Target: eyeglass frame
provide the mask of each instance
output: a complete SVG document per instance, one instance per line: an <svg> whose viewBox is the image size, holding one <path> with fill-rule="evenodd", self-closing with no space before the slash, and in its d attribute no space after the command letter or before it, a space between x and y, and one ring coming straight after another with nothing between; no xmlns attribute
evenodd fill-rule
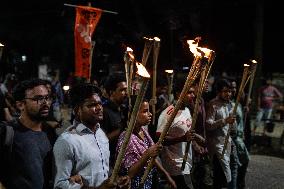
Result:
<svg viewBox="0 0 284 189"><path fill-rule="evenodd" d="M43 96L39 95L41 96L36 96L32 98L26 98L28 97L24 98L24 100L27 99L34 101L36 101L38 105L39 104L44 104L42 103L46 102L50 103L52 101L52 97L49 95Z"/></svg>

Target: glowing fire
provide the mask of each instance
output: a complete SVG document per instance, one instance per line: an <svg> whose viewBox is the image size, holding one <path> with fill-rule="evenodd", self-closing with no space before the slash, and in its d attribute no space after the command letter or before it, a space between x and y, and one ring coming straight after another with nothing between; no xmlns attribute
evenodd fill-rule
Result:
<svg viewBox="0 0 284 189"><path fill-rule="evenodd" d="M150 76L147 70L146 69L141 63L137 62L136 61L136 65L138 70L137 69L137 74L143 77L150 78Z"/></svg>
<svg viewBox="0 0 284 189"><path fill-rule="evenodd" d="M173 72L173 70L165 70L166 73L172 74Z"/></svg>
<svg viewBox="0 0 284 189"><path fill-rule="evenodd" d="M244 67L249 67L249 65L248 64L244 64Z"/></svg>
<svg viewBox="0 0 284 189"><path fill-rule="evenodd" d="M211 52L213 51L211 50L206 48L198 47L198 42L200 41L196 40L187 40L187 42L189 45L190 50L194 55L195 56L201 56L199 57L203 56L207 58L209 57ZM204 53L204 55L201 54Z"/></svg>
<svg viewBox="0 0 284 189"><path fill-rule="evenodd" d="M155 39L144 37L143 38L150 41L154 40Z"/></svg>
<svg viewBox="0 0 284 189"><path fill-rule="evenodd" d="M258 62L255 60L251 60L252 63L256 64Z"/></svg>
<svg viewBox="0 0 284 189"><path fill-rule="evenodd" d="M134 60L135 58L134 53L133 55L133 50L129 47L127 47L126 51L131 59Z"/></svg>
<svg viewBox="0 0 284 189"><path fill-rule="evenodd" d="M128 47L127 47L126 51L129 52L133 52L132 48Z"/></svg>
<svg viewBox="0 0 284 189"><path fill-rule="evenodd" d="M160 41L160 38L156 37L154 37L155 42L156 41Z"/></svg>

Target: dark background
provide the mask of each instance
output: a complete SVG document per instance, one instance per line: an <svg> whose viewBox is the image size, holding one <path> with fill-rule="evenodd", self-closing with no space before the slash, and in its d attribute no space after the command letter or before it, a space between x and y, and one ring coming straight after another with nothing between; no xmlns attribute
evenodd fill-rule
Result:
<svg viewBox="0 0 284 189"><path fill-rule="evenodd" d="M261 64L260 69L263 74L274 72L281 72L280 65L282 63L281 54L282 43L280 42L283 29L279 28L281 23L277 22L281 16L281 7L271 2L236 0L237 1L179 0L172 1L164 0L145 0L141 1L133 0L99 0L91 2L91 6L117 12L118 15L103 13L92 39L96 41L93 57L93 75L98 76L108 74L110 65L117 64L123 68L123 61L124 47L129 46L133 49L137 59L141 61L144 44L143 36L158 36L161 40L161 46L158 63L158 70L173 69L179 70L184 66L190 66L193 57L185 43L187 39L193 39L197 36L203 37L199 45L215 50L216 58L212 71L218 73L225 71L229 73L241 72L244 64L250 59L257 59ZM37 74L37 64L47 63L53 69L61 69L61 77L66 77L69 72L74 70L74 40L73 31L75 19L75 8L63 5L67 3L77 5L87 5L89 1L76 0L52 0L38 2L30 1L8 2L0 5L0 42L5 45L1 63L1 74L15 70L25 77ZM27 55L27 60L24 64L21 60L21 55Z"/></svg>

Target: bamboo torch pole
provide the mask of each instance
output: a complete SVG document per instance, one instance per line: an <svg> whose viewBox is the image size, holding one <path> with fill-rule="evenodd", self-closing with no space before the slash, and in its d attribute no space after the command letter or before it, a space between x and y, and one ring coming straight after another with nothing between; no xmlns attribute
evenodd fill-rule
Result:
<svg viewBox="0 0 284 189"><path fill-rule="evenodd" d="M146 64L148 60L150 54L153 47L153 39L151 38L144 37L145 41L143 53L142 58L142 62L141 62L143 66L146 66Z"/></svg>
<svg viewBox="0 0 284 189"><path fill-rule="evenodd" d="M124 56L125 66L125 71L127 86L127 93L129 109L128 114L128 121L130 117L131 97L132 93L132 87L131 89L132 84L133 66L135 59L133 52L133 50L129 47L128 46Z"/></svg>
<svg viewBox="0 0 284 189"><path fill-rule="evenodd" d="M213 51L211 51L208 57L208 64L206 64L204 69L202 70L201 75L199 82L197 94L194 107L193 115L192 120L192 124L190 130L194 130L196 123L198 113L198 109L199 107L202 94L202 93L204 89L205 83L210 71L215 58L215 52ZM187 142L186 149L185 147L185 152L182 163L181 170L184 170L188 156L189 151L191 142Z"/></svg>
<svg viewBox="0 0 284 189"><path fill-rule="evenodd" d="M171 114L159 138L157 143L162 144L165 137L174 119L178 112L181 107L185 97L189 89L192 85L197 76L200 74L201 69L203 65L201 64L204 63L200 60L203 58L203 54L198 51L197 48L200 38L196 38L195 40L188 40L187 42L189 45L190 50L194 55L195 57L193 63L191 67L184 85L181 93L172 113ZM154 164L155 158L151 158L145 171L140 183L140 188L142 188L143 187L148 175L152 168Z"/></svg>
<svg viewBox="0 0 284 189"><path fill-rule="evenodd" d="M160 47L160 39L158 37L154 37L154 43L153 52L154 50L153 57L153 72L152 89L152 97L151 101L152 111L152 123L154 126L155 122L156 118L155 119L156 111L156 107L157 99L156 94L157 72L157 63Z"/></svg>
<svg viewBox="0 0 284 189"><path fill-rule="evenodd" d="M129 140L133 131L137 118L138 113L142 103L146 90L150 76L145 68L142 64L138 63L136 63L138 70L138 74L140 78L142 81L141 87L140 89L134 105L132 114L131 115L130 121L129 121L125 136L124 141L118 154L115 164L112 174L110 178L110 182L113 183L116 179L119 172L122 160L124 158L127 146L128 146Z"/></svg>
<svg viewBox="0 0 284 189"><path fill-rule="evenodd" d="M175 106L173 111L170 116L166 124L164 129L161 134L157 143L162 144L165 137L174 119L178 112L181 107L185 97L189 89L192 85L194 81L199 74L201 65L200 64L200 59L203 57L197 56L196 56L193 63L189 73L188 75L182 91L178 100ZM140 188L143 187L148 175L152 168L153 167L155 158L151 158L145 171L140 183Z"/></svg>
<svg viewBox="0 0 284 189"><path fill-rule="evenodd" d="M236 115L237 108L240 101L241 97L243 94L244 89L249 79L250 75L249 69L249 65L248 64L244 64L244 69L242 78L241 82L237 96L237 98L231 114L234 115ZM228 142L229 142L230 132L232 128L232 126L230 123L228 130L227 135L226 133L224 145L221 156L221 160L224 156L225 152L227 148Z"/></svg>
<svg viewBox="0 0 284 189"><path fill-rule="evenodd" d="M255 74L257 67L257 61L253 60L251 60L252 66L251 64L252 70L252 74L250 79L249 90L248 88L248 93L245 106L248 107L249 107L250 99L253 85L255 76ZM244 126L246 126L247 117L248 111L246 111L244 115Z"/></svg>
<svg viewBox="0 0 284 189"><path fill-rule="evenodd" d="M174 71L172 70L165 70L167 76L168 88L167 94L168 96L168 102L171 103L171 96L172 92L173 84Z"/></svg>

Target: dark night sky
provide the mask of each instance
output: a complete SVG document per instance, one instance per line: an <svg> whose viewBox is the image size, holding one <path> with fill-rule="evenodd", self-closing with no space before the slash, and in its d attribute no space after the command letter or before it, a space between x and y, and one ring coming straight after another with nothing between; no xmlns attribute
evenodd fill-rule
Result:
<svg viewBox="0 0 284 189"><path fill-rule="evenodd" d="M118 15L104 13L96 29L93 38L96 42L93 61L95 66L93 71L96 72L100 69L106 69L106 65L116 63L123 64L122 56L124 52L123 45L132 47L137 57L141 59L144 43L143 36L157 36L161 38L161 46L158 69L173 68L177 69L190 64L192 60L192 56L183 44L186 39L192 39L197 36L202 36L201 44L216 51L216 57L213 70L217 71L241 71L243 63L254 57L256 31L254 27L255 21L256 1L239 0L227 2L218 1L212 2L208 0L197 1L193 0L177 0L173 1L161 0L145 0L140 2L133 0L100 0L91 2L92 6L108 10L117 11ZM64 74L73 69L74 59L74 52L73 29L76 9L62 5L65 3L81 5L87 5L87 1L66 1L58 0L41 2L25 1L10 3L0 7L0 42L5 45L1 68L16 54L27 54L29 67L25 65L23 69L28 67L30 71L36 72L37 64L41 61L41 57L50 56L50 65L55 68L60 68ZM275 52L279 53L281 32L276 21L280 14L274 5L273 11L269 11L272 6L266 2L264 9L263 64L265 71L279 71L279 66L280 57L276 56Z"/></svg>

